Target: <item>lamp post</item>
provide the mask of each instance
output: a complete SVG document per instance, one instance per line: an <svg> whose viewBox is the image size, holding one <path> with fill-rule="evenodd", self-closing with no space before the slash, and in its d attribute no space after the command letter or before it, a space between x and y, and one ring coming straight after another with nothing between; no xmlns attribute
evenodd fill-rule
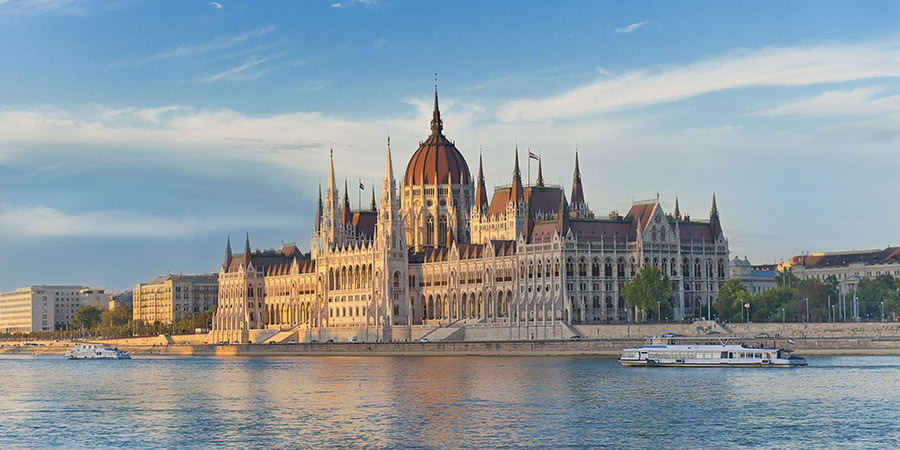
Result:
<svg viewBox="0 0 900 450"><path fill-rule="evenodd" d="M659 301L657 301L658 306L657 321L660 322L659 319L659 318L661 315L661 302ZM882 304L883 306L883 301Z"/></svg>
<svg viewBox="0 0 900 450"><path fill-rule="evenodd" d="M881 301L881 321L884 322L884 301Z"/></svg>
<svg viewBox="0 0 900 450"><path fill-rule="evenodd" d="M804 297L804 299L806 303L806 323L809 323L809 303L808 298Z"/></svg>
<svg viewBox="0 0 900 450"><path fill-rule="evenodd" d="M786 320L785 319L785 309L786 308L782 307L783 317L783 325L784 325Z"/></svg>

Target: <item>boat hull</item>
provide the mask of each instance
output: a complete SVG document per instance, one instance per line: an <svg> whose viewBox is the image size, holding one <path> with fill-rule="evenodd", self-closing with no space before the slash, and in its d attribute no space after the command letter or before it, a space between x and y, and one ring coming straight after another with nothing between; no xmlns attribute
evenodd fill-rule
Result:
<svg viewBox="0 0 900 450"><path fill-rule="evenodd" d="M749 362L716 362L718 363L706 362L690 363L635 361L628 361L618 360L625 367L708 367L761 368L787 368L798 367L807 365L806 361L800 362L775 362L771 363Z"/></svg>

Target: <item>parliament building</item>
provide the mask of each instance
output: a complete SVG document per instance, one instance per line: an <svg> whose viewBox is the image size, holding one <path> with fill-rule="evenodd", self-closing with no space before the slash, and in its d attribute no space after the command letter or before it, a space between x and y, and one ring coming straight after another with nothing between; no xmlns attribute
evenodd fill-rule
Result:
<svg viewBox="0 0 900 450"><path fill-rule="evenodd" d="M626 304L621 290L644 266L656 266L671 280L671 321L706 315L728 273L729 251L713 195L709 221L692 220L680 213L677 198L673 212L665 212L657 199L634 203L624 217L615 212L598 218L587 203L576 151L571 192L544 182L540 160L534 185L523 185L516 151L509 184L487 191L480 158L477 176L473 178L467 160L444 134L436 89L430 133L411 157L401 178L395 177L389 140L379 201L373 196L369 210L352 211L345 182L343 197L338 190L332 156L323 198L321 188L309 254L290 244L276 250L251 251L248 234L242 253L232 253L230 238L218 277L218 305L213 327L213 340L231 342L265 342L281 337L307 341L347 336L372 341L409 340L431 328L452 330L461 326L501 328L512 337L547 337L547 330L568 324L623 323L637 316Z"/></svg>

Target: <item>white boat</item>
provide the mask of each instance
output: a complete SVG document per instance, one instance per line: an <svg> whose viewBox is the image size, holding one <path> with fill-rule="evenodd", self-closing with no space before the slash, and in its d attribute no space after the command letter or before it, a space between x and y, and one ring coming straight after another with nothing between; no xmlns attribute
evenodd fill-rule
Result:
<svg viewBox="0 0 900 450"><path fill-rule="evenodd" d="M638 366L701 367L793 367L808 365L804 357L790 354L791 350L760 346L756 347L730 343L730 341L741 338L716 338L654 337L648 339L644 346L624 349L619 361L623 366L630 367Z"/></svg>
<svg viewBox="0 0 900 450"><path fill-rule="evenodd" d="M94 360L98 359L102 360L113 359L131 359L131 356L121 351L114 347L110 348L100 344L75 344L72 349L68 350L65 354L66 358L71 359L89 359Z"/></svg>

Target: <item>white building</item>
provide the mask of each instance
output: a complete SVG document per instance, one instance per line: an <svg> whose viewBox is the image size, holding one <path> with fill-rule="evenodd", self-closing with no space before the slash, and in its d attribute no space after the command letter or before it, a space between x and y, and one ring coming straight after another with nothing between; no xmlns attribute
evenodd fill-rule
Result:
<svg viewBox="0 0 900 450"><path fill-rule="evenodd" d="M774 264L768 265L752 265L745 255L744 260L736 256L731 262L729 268L730 274L729 278L739 280L750 293L751 295L755 295L773 288L777 287L776 279L777 271Z"/></svg>
<svg viewBox="0 0 900 450"><path fill-rule="evenodd" d="M841 294L852 293L860 279L874 279L881 275L890 275L894 277L900 277L900 247L890 247L883 249L819 253L797 256L793 257L789 264L785 264L790 270L793 275L801 279L813 278L822 281L828 280L829 276L834 276L839 283Z"/></svg>
<svg viewBox="0 0 900 450"><path fill-rule="evenodd" d="M94 289L84 286L65 286L35 285L18 289L12 292L0 293L0 332L13 333L22 333L44 331L51 331L55 329L65 328L70 322L78 308L85 305L95 306L105 311L108 306L108 295L101 289Z"/></svg>

